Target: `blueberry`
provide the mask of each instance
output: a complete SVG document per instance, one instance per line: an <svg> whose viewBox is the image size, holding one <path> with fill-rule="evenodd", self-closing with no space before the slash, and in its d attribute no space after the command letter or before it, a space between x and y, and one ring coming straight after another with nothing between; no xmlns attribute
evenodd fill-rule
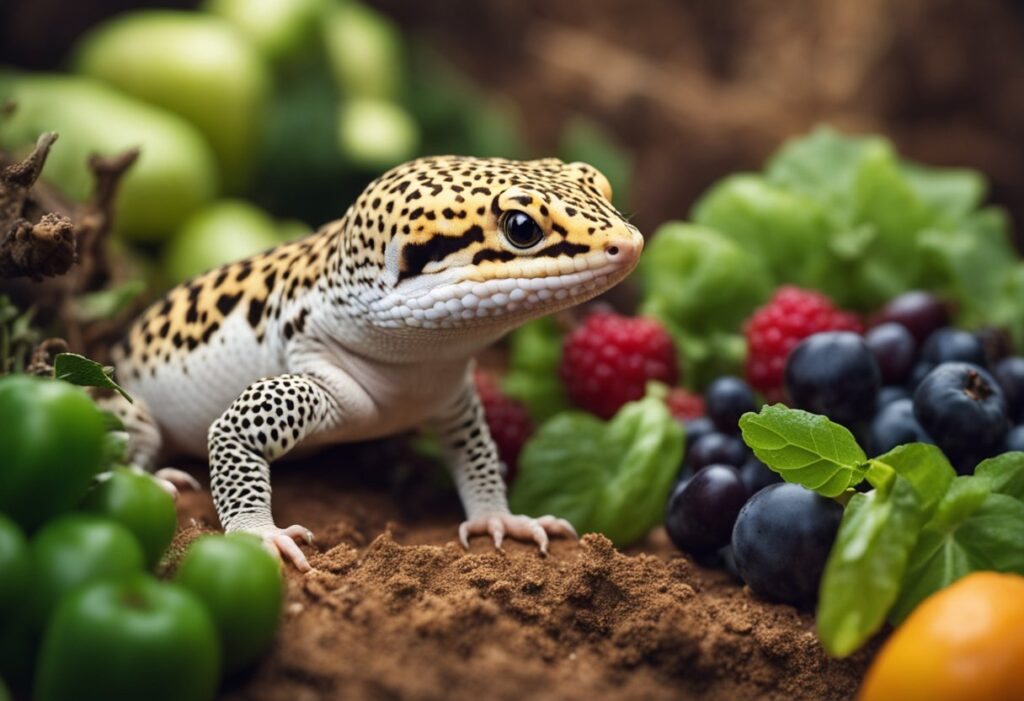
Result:
<svg viewBox="0 0 1024 701"><path fill-rule="evenodd" d="M907 383L907 389L912 393L929 373L934 369L935 365L929 362L919 361L913 368L910 373Z"/></svg>
<svg viewBox="0 0 1024 701"><path fill-rule="evenodd" d="M744 463L739 470L740 476L748 491L748 495L753 495L768 485L781 482L782 478L778 473L770 469L755 456L751 455Z"/></svg>
<svg viewBox="0 0 1024 701"><path fill-rule="evenodd" d="M910 332L903 325L893 322L888 322L872 328L865 334L864 341L875 357L880 369L883 382L887 384L898 384L904 382L913 367L917 350L917 344Z"/></svg>
<svg viewBox="0 0 1024 701"><path fill-rule="evenodd" d="M669 500L666 515L666 529L671 540L679 549L698 556L709 555L728 545L737 515L747 499L747 490L736 469L728 465L713 464L701 469L686 483L676 488Z"/></svg>
<svg viewBox="0 0 1024 701"><path fill-rule="evenodd" d="M731 542L738 572L752 591L763 598L801 606L811 606L815 603L822 573L837 532L844 511L838 503L793 483L781 483L766 487L750 498L741 510L736 520Z"/></svg>
<svg viewBox="0 0 1024 701"><path fill-rule="evenodd" d="M695 471L713 464L724 464L739 468L746 460L750 452L742 441L735 436L714 432L701 437L691 445L686 459L688 467Z"/></svg>
<svg viewBox="0 0 1024 701"><path fill-rule="evenodd" d="M1021 420L1024 413L1024 357L1014 356L1003 359L996 364L992 373L1003 391L1007 407L1008 414L1010 418L1017 421Z"/></svg>
<svg viewBox="0 0 1024 701"><path fill-rule="evenodd" d="M900 445L915 442L934 443L920 425L914 414L913 401L907 397L891 403L880 411L872 420L869 427L868 444L872 456L881 455Z"/></svg>
<svg viewBox="0 0 1024 701"><path fill-rule="evenodd" d="M970 472L978 461L991 456L1001 447L1008 429L1005 400L1002 391L988 372L976 365L958 362L940 364L923 380L914 393L913 404L915 415L920 425L936 442L960 473Z"/></svg>
<svg viewBox="0 0 1024 701"><path fill-rule="evenodd" d="M896 322L908 329L918 344L922 343L936 330L948 324L950 320L947 307L932 294L921 291L911 291L895 297L882 309L879 320L883 322Z"/></svg>
<svg viewBox="0 0 1024 701"><path fill-rule="evenodd" d="M948 362L958 362L971 363L982 367L986 367L987 361L983 345L976 336L969 332L953 328L943 328L934 332L923 345L921 352L921 361L935 365Z"/></svg>
<svg viewBox="0 0 1024 701"><path fill-rule="evenodd" d="M1024 425L1017 425L1008 430L1003 447L1001 452L1018 451L1024 451Z"/></svg>
<svg viewBox="0 0 1024 701"><path fill-rule="evenodd" d="M985 326L976 330L974 334L983 347L987 361L986 367L993 367L1000 361L1012 355L1014 348L1013 338L1006 328L995 326Z"/></svg>
<svg viewBox="0 0 1024 701"><path fill-rule="evenodd" d="M852 426L872 415L881 380L878 364L862 337L852 332L826 332L813 335L802 341L791 353L784 368L786 389L798 408L824 415L844 425Z"/></svg>
<svg viewBox="0 0 1024 701"><path fill-rule="evenodd" d="M691 447L702 437L715 432L714 425L708 417L704 416L683 422L685 434L686 446L685 450L688 452Z"/></svg>
<svg viewBox="0 0 1024 701"><path fill-rule="evenodd" d="M725 376L717 379L708 387L705 393L705 400L706 412L718 431L725 433L738 433L738 423L740 418L744 413L756 411L756 405L754 395L749 386L740 378L733 376Z"/></svg>
<svg viewBox="0 0 1024 701"><path fill-rule="evenodd" d="M904 387L898 386L883 386L879 391L876 400L875 408L876 414L889 404L900 399L909 399L911 396L910 392Z"/></svg>

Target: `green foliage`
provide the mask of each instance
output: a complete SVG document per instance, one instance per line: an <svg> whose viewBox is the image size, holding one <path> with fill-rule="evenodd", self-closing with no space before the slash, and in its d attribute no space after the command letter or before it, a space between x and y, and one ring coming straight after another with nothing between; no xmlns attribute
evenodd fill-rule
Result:
<svg viewBox="0 0 1024 701"><path fill-rule="evenodd" d="M0 295L0 375L15 372L24 371L30 361L33 349L40 339L40 334L32 325L34 308L23 312L16 307L6 295Z"/></svg>
<svg viewBox="0 0 1024 701"><path fill-rule="evenodd" d="M989 323L1009 328L1024 342L1024 307L1017 302L1024 293L1024 266L1016 260L1005 215L996 208L979 208L987 190L983 176L970 170L927 167L901 160L890 143L878 136L854 137L823 128L784 144L760 173L733 174L714 185L694 204L691 225L671 221L656 232L642 261L639 275L646 293L641 308L670 325L694 386L706 381L705 362L721 355L719 333L734 333L771 289L785 283L824 291L840 306L869 312L897 294L912 289L930 289L957 302L958 324L972 329ZM682 256L683 232L698 232L707 245L690 244L693 250ZM692 279L693 269L716 278L715 285ZM659 242L661 238L677 238L672 244Z"/></svg>
<svg viewBox="0 0 1024 701"><path fill-rule="evenodd" d="M568 408L569 404L558 371L562 351L563 335L553 317L545 317L530 322L519 328L510 337L508 370L503 381L504 393L523 402L529 410L535 421L544 421L561 411Z"/></svg>
<svg viewBox="0 0 1024 701"><path fill-rule="evenodd" d="M837 496L864 477L874 489L851 495L822 579L818 609L818 631L824 646L832 654L841 658L856 650L888 620L898 625L923 599L976 570L1024 573L1024 470L1024 453L1007 453L977 465L974 475L958 477L941 451L932 445L908 444L868 460L847 430L824 418L776 405L740 419L744 438L762 461L785 478L829 496Z"/></svg>
<svg viewBox="0 0 1024 701"><path fill-rule="evenodd" d="M709 228L679 223L669 223L657 230L640 261L639 274L645 293L639 312L662 321L674 338L688 385L700 387L717 375L736 372L744 357L744 344L737 332L742 322L755 306L767 299L771 290L770 278L758 258L750 253L740 244Z"/></svg>
<svg viewBox="0 0 1024 701"><path fill-rule="evenodd" d="M54 360L54 375L56 379L62 380L74 385L114 390L130 402L134 400L117 384L112 380L113 368L104 366L83 356L72 353L60 353Z"/></svg>
<svg viewBox="0 0 1024 701"><path fill-rule="evenodd" d="M866 455L846 428L829 420L825 417L798 410L793 410L779 404L765 407L758 413L748 413L741 417L740 423L743 439L759 459L778 473L787 481L796 483L830 497L836 497L861 481L866 471Z"/></svg>
<svg viewBox="0 0 1024 701"><path fill-rule="evenodd" d="M621 548L636 542L661 521L663 510L682 457L683 429L670 415L662 398L650 395L643 399L626 404L608 423L584 412L566 412L559 414L542 426L526 445L519 459L520 472L510 495L510 505L515 512L534 515L557 514L569 520L579 532L602 532Z"/></svg>

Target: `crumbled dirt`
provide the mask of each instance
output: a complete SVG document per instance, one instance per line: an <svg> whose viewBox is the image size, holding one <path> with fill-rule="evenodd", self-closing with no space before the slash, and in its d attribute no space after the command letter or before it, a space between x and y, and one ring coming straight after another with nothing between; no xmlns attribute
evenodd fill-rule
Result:
<svg viewBox="0 0 1024 701"><path fill-rule="evenodd" d="M511 542L499 553L480 537L466 554L453 539L460 516L455 502L432 489L391 487L335 464L349 461L344 451L307 464L277 466L274 476L275 510L280 524L302 523L317 533L312 572L303 576L290 569L284 622L273 651L255 671L229 685L222 698L242 701L311 701L315 699L669 699L692 698L728 701L743 699L827 700L852 698L871 655L865 651L847 661L829 660L816 641L812 616L787 606L762 603L723 572L701 568L674 551L661 530L630 555L617 551L605 537L591 533L578 542L555 541L548 559L528 545ZM216 523L207 492L182 495L179 547Z"/></svg>

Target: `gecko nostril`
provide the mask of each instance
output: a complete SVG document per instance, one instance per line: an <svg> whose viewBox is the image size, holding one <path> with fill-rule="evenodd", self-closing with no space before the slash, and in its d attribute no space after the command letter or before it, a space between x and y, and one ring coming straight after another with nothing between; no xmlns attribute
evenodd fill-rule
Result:
<svg viewBox="0 0 1024 701"><path fill-rule="evenodd" d="M607 253L612 256L616 256L619 252L619 248L616 246L611 246L611 247L607 249Z"/></svg>

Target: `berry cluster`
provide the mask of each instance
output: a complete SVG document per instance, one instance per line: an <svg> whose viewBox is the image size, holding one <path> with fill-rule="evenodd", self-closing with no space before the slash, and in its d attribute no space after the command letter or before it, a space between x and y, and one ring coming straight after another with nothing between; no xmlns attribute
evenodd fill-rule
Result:
<svg viewBox="0 0 1024 701"><path fill-rule="evenodd" d="M827 297L819 293L790 286L784 286L778 289L768 304L758 309L748 321L745 328L748 349L746 375L750 385L772 401L780 399L785 363L789 354L801 340L818 332L834 330L862 331L862 324L854 314L838 310Z"/></svg>
<svg viewBox="0 0 1024 701"><path fill-rule="evenodd" d="M738 420L744 413L757 410L757 403L751 388L740 378L722 377L710 384L704 397L707 415L686 422L687 448L677 485L670 496L666 512L666 531L675 545L705 563L722 562L762 597L799 605L813 604L820 578L843 512L839 505L797 485L780 483L782 479L758 460L739 437Z"/></svg>

